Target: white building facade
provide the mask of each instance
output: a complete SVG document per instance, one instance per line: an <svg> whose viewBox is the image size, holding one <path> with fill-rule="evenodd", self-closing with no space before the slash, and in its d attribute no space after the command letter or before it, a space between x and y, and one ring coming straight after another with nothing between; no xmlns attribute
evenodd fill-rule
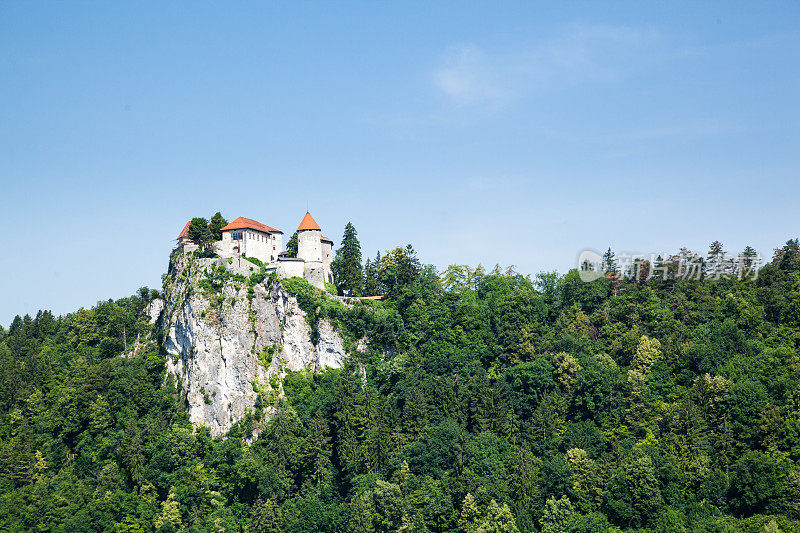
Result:
<svg viewBox="0 0 800 533"><path fill-rule="evenodd" d="M254 220L243 217L239 217L222 229L222 240L214 244L218 255L225 257L232 257L241 255L258 259L266 264L276 262L283 247L282 238L283 232Z"/></svg>

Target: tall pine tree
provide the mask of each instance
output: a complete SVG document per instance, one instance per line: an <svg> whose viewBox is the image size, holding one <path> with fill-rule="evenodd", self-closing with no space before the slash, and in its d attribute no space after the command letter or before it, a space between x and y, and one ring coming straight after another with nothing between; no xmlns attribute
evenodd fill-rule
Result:
<svg viewBox="0 0 800 533"><path fill-rule="evenodd" d="M719 276L723 272L724 268L725 253L723 245L720 241L717 240L711 243L707 257L706 271L708 275L715 277Z"/></svg>
<svg viewBox="0 0 800 533"><path fill-rule="evenodd" d="M617 263L615 255L610 246L603 255L602 261L603 267L603 271L615 274L617 271Z"/></svg>
<svg viewBox="0 0 800 533"><path fill-rule="evenodd" d="M331 265L333 276L338 289L342 293L357 296L361 295L363 284L363 275L361 259L361 249L356 230L352 223L348 222L345 227L341 245L336 252L335 258Z"/></svg>

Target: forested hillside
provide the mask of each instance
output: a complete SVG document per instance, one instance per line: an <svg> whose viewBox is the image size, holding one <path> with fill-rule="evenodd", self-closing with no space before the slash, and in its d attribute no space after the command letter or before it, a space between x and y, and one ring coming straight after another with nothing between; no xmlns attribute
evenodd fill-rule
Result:
<svg viewBox="0 0 800 533"><path fill-rule="evenodd" d="M0 531L405 532L796 531L800 529L800 252L797 240L787 242L753 280L727 276L690 280L661 277L633 280L610 276L586 284L576 271L525 277L509 269L491 271L455 266L442 273L421 264L411 247L395 249L360 267L360 250L344 246L334 267L340 287L352 293L385 294L388 299L347 308L324 305L327 296L294 279L286 285L314 321L328 313L349 339L369 338L369 348L350 357L344 368L316 373L291 371L282 384L283 396L273 395L220 439L190 425L180 390L166 374L157 324L149 324L144 310L159 293L142 288L137 295L57 318L47 311L15 319L8 329L0 328ZM253 427L264 425L258 440L250 439ZM358 269L347 263L347 253L358 259Z"/></svg>

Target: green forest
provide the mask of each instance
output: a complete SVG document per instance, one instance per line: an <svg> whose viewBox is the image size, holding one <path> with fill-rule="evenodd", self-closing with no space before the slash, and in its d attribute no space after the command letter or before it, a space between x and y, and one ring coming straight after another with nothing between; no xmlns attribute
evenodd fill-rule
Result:
<svg viewBox="0 0 800 533"><path fill-rule="evenodd" d="M329 296L296 279L284 282L313 320L329 315L349 338L369 337L370 349L352 354L342 369L288 373L282 384L284 395L270 397L274 414L267 421L261 404L223 437L212 438L207 428L191 428L182 390L166 372L159 324L149 324L145 309L161 292L143 288L134 295L58 317L47 311L15 318L8 328L0 327L0 531L128 532L508 532L790 532L800 528L800 244L791 239L751 278L728 275L683 279L668 272L638 280L617 275L613 252L606 253L607 275L584 283L578 270L523 276L512 268L452 266L440 272L420 260L411 246L396 248L363 263L354 227L348 225L333 267L339 292L387 297L347 307L324 305Z"/></svg>

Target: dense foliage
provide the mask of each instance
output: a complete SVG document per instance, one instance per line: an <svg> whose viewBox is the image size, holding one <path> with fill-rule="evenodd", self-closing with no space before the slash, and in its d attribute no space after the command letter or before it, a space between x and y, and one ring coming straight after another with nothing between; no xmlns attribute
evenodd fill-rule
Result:
<svg viewBox="0 0 800 533"><path fill-rule="evenodd" d="M191 219L188 229L188 239L199 246L202 254L209 257L215 256L212 247L213 243L222 239L222 228L226 226L227 222L219 211L213 215L209 222L205 218L199 217Z"/></svg>
<svg viewBox="0 0 800 533"><path fill-rule="evenodd" d="M257 416L245 417L223 438L211 438L204 427L192 432L180 392L164 372L164 356L143 311L153 296L150 291L58 318L47 312L14 320L8 330L0 329L0 529L74 531L488 532L697 531L795 531L800 526L800 248L790 240L753 281L729 276L690 281L675 279L581 281L578 271L527 278L512 271L451 266L441 275L419 263L411 247L393 249L365 266L366 293L388 295L386 301L346 307L294 280L285 284L315 320L326 315L348 339L370 341L339 370L289 373L283 382L284 399L272 398L277 409L256 441L247 440Z"/></svg>

